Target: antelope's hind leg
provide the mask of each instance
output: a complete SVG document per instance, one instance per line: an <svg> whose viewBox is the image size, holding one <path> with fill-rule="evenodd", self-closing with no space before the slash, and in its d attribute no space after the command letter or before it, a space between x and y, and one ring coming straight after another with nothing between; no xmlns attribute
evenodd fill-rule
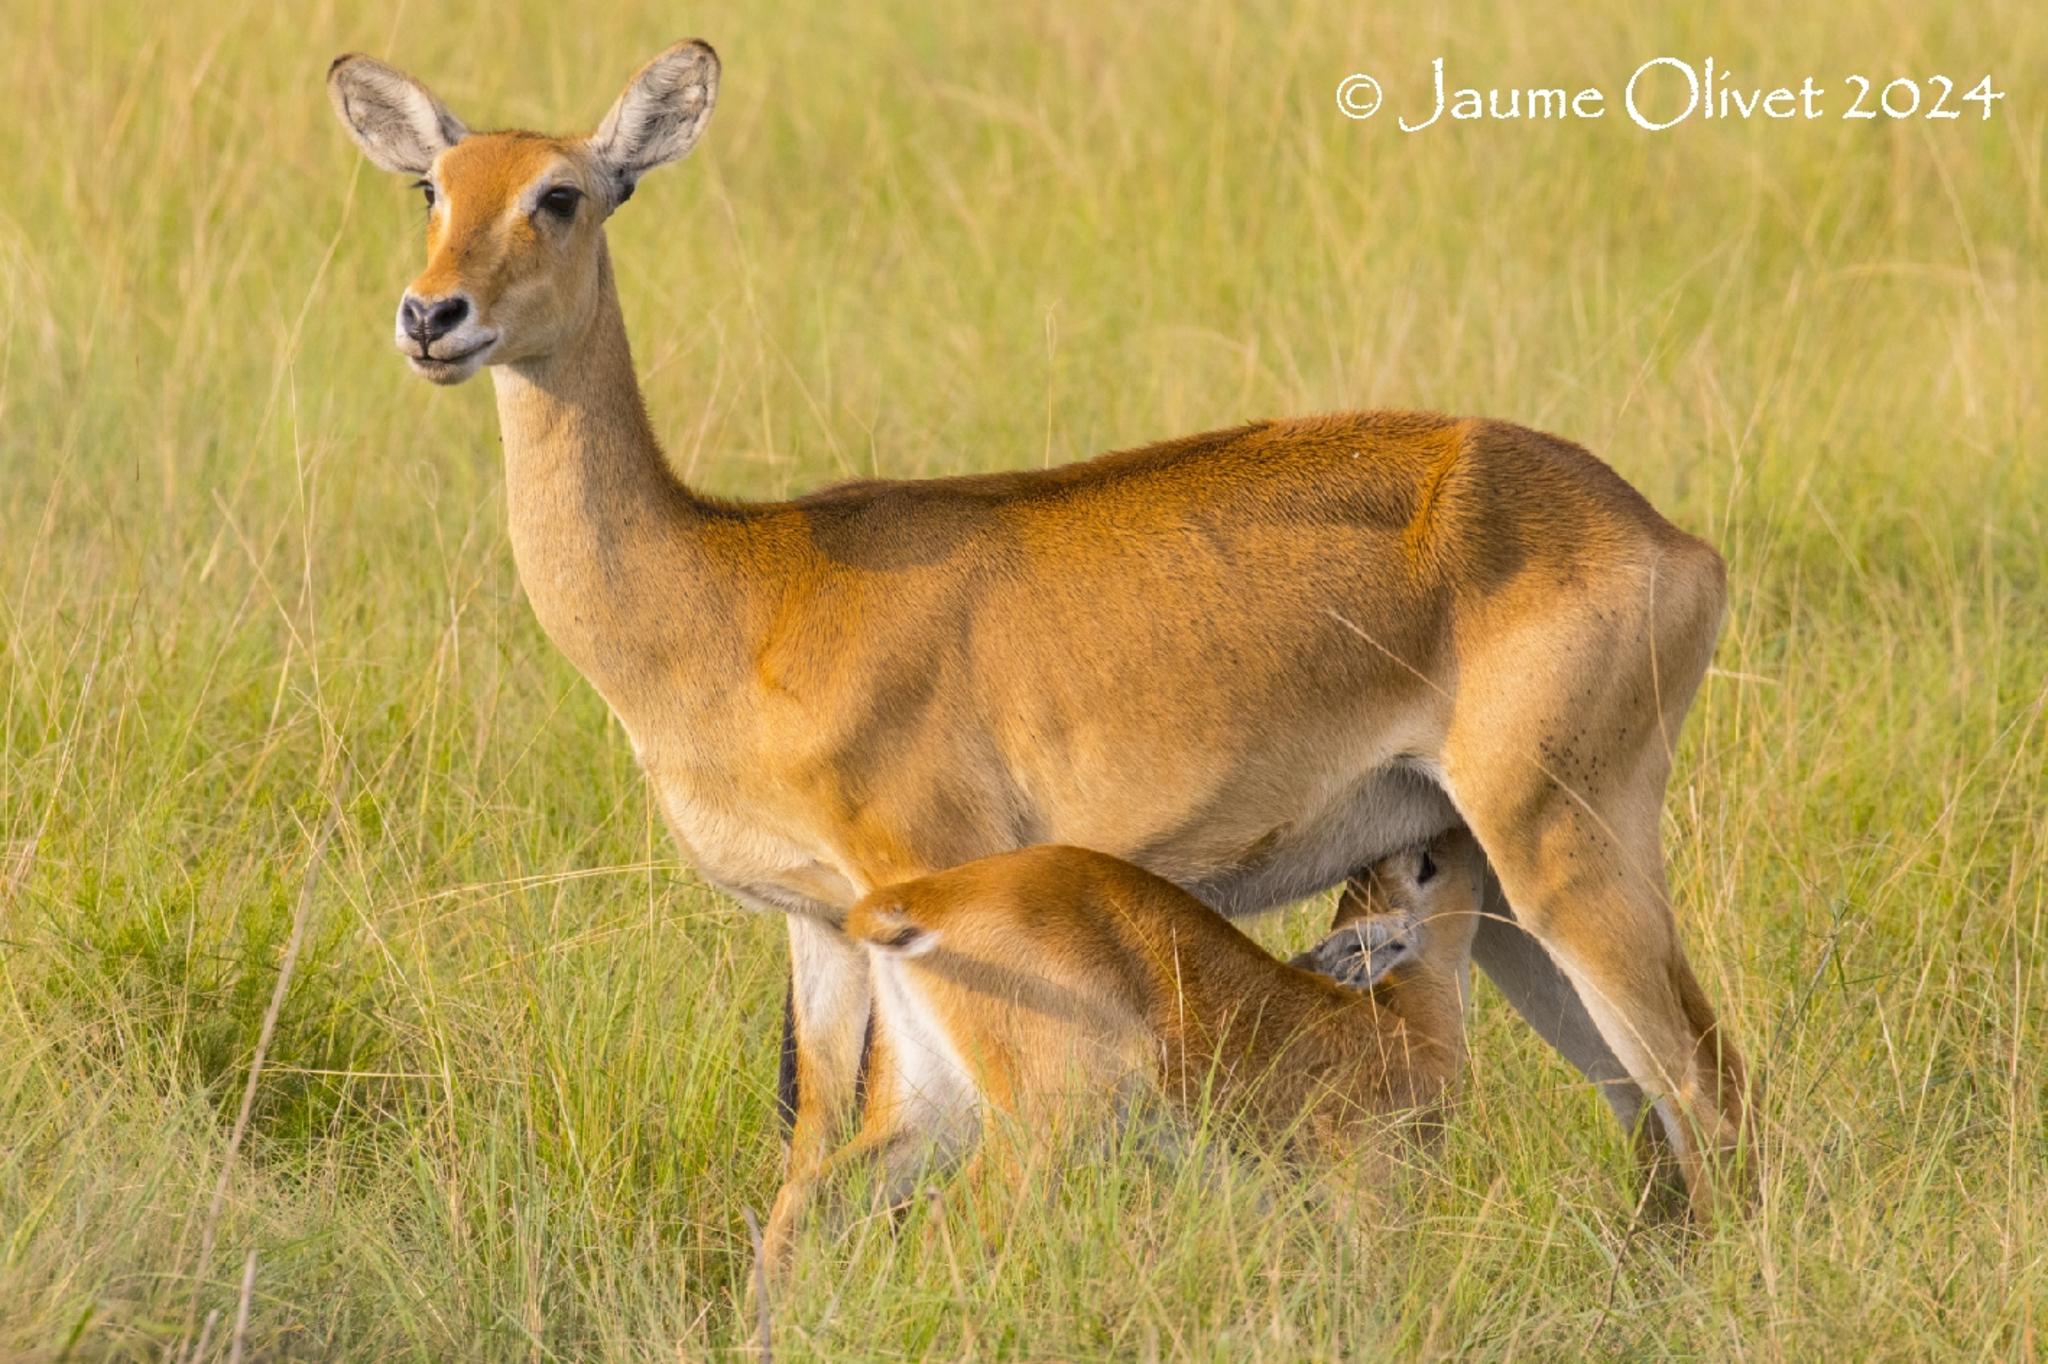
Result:
<svg viewBox="0 0 2048 1364"><path fill-rule="evenodd" d="M1472 948L1473 960L1523 1019L1594 1085L1634 1144L1645 1182L1646 1210L1660 1217L1682 1214L1686 1195L1683 1179L1661 1121L1648 1110L1644 1094L1600 1033L1572 983L1540 943L1520 927L1495 875L1488 867L1483 914Z"/></svg>
<svg viewBox="0 0 2048 1364"><path fill-rule="evenodd" d="M1620 1070L1651 1105L1670 1159L1681 1174L1696 1218L1711 1220L1728 1194L1722 1160L1738 1146L1747 1116L1742 1062L1713 1015L1679 942L1666 888L1659 827L1673 739L1705 667L1719 608L1718 577L1690 583L1675 577L1664 580L1665 607L1613 602L1575 622L1552 622L1541 637L1508 633L1495 653L1474 658L1465 669L1442 761L1448 790L1487 856L1515 918L1561 970ZM1505 940L1495 938L1480 954L1497 953ZM1620 1112L1629 1098L1625 1093L1609 1097Z"/></svg>

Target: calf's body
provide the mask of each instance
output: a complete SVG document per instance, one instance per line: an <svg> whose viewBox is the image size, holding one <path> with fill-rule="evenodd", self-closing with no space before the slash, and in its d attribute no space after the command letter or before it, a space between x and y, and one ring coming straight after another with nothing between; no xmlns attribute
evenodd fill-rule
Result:
<svg viewBox="0 0 2048 1364"><path fill-rule="evenodd" d="M1463 1064L1463 988L1482 901L1484 861L1469 835L1457 829L1420 848L1384 858L1369 880L1374 894L1348 900L1358 913L1293 965L1274 958L1213 910L1169 882L1118 858L1067 846L1043 846L995 856L869 894L848 913L845 932L868 952L876 997L867 1104L859 1133L812 1178L793 1180L779 1200L767 1235L771 1265L785 1263L790 1234L818 1179L855 1160L880 1162L887 1192L899 1197L920 1171L963 1157L994 1123L1049 1138L1151 1098L1185 1110L1205 1099L1246 1139L1328 1157L1343 1157L1391 1121L1433 1115L1454 1091Z"/></svg>

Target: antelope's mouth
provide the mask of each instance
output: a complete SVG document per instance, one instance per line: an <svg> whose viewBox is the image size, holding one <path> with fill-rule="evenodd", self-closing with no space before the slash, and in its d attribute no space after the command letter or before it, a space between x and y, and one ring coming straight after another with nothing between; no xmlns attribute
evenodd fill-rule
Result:
<svg viewBox="0 0 2048 1364"><path fill-rule="evenodd" d="M414 372L436 383L455 383L468 377L481 367L486 356L497 345L498 337L493 335L452 354L433 355L430 347L404 350L405 357Z"/></svg>

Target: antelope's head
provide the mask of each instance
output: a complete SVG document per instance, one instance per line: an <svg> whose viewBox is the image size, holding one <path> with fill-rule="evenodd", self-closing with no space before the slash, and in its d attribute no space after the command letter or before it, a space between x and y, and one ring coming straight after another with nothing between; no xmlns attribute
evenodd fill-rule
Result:
<svg viewBox="0 0 2048 1364"><path fill-rule="evenodd" d="M603 225L648 171L686 156L700 136L715 101L720 63L710 46L693 40L668 48L638 72L594 134L587 137L552 137L517 131L472 133L419 80L373 59L352 53L334 61L327 82L334 109L367 158L381 169L413 177L427 204L427 263L399 301L394 341L416 372L438 384L460 383L484 365L538 360L581 335L595 308L604 264Z"/></svg>

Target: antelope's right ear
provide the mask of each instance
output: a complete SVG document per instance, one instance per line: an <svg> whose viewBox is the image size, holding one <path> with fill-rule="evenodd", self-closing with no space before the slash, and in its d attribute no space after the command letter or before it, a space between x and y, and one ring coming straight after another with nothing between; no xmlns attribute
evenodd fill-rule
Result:
<svg viewBox="0 0 2048 1364"><path fill-rule="evenodd" d="M336 59L330 67L327 82L330 99L339 118L368 159L384 171L424 176L437 156L467 135L467 128L419 81L399 70L361 54L346 54Z"/></svg>

